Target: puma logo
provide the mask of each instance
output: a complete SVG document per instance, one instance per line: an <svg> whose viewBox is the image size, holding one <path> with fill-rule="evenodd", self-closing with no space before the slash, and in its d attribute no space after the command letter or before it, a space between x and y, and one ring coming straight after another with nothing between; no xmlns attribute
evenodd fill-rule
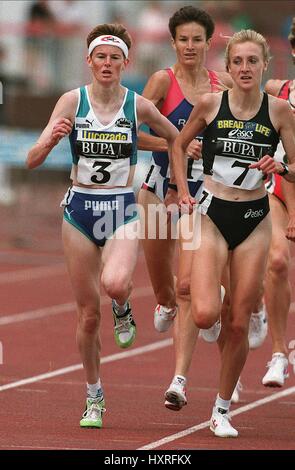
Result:
<svg viewBox="0 0 295 470"><path fill-rule="evenodd" d="M90 124L92 127L92 125L94 121L94 119L91 121L87 119L86 118L86 122Z"/></svg>
<svg viewBox="0 0 295 470"><path fill-rule="evenodd" d="M73 210L69 212L70 211L66 208L65 207L65 211L71 221L71 213L75 212L73 211L75 210Z"/></svg>

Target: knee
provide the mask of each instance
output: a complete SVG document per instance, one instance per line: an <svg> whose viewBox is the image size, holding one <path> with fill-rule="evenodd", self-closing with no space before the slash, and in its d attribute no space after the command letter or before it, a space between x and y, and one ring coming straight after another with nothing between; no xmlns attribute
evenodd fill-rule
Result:
<svg viewBox="0 0 295 470"><path fill-rule="evenodd" d="M288 276L289 264L288 260L289 258L287 253L277 252L276 254L271 256L269 261L268 268L268 274L279 277L286 277Z"/></svg>
<svg viewBox="0 0 295 470"><path fill-rule="evenodd" d="M245 319L237 319L239 320L232 319L228 322L227 327L227 334L230 336L231 340L235 341L237 343L242 343L246 337L247 339L248 337L248 326L249 322L246 317Z"/></svg>
<svg viewBox="0 0 295 470"><path fill-rule="evenodd" d="M106 274L102 274L101 283L107 294L110 298L115 299L123 297L123 298L127 298L129 294L129 291L131 283L129 279L124 271L119 271L110 275Z"/></svg>
<svg viewBox="0 0 295 470"><path fill-rule="evenodd" d="M100 316L98 308L93 307L89 306L79 306L78 308L79 314L78 321L80 329L85 333L89 334L93 334L96 333L99 327L100 320Z"/></svg>
<svg viewBox="0 0 295 470"><path fill-rule="evenodd" d="M206 329L210 328L214 325L218 318L218 316L216 312L216 309L211 309L210 307L206 307L202 308L198 307L192 303L191 305L191 309L192 315L196 324L198 328L202 329Z"/></svg>

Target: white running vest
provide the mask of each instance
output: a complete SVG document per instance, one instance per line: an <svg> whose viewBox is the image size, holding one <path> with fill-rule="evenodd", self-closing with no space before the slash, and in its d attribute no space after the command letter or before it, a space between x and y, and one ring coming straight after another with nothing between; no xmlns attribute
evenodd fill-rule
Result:
<svg viewBox="0 0 295 470"><path fill-rule="evenodd" d="M136 95L133 91L126 89L124 100L120 109L112 121L107 125L102 125L94 113L89 98L88 92L86 87L80 88L80 98L76 114L73 130L70 136L73 164L77 165L77 182L86 185L91 185L126 186L128 181L131 166L136 164L137 160L137 151L136 147L137 135L136 102Z"/></svg>

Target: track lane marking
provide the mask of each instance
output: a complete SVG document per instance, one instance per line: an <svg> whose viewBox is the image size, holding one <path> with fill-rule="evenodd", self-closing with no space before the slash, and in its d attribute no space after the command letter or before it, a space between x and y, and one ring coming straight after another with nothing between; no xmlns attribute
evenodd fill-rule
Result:
<svg viewBox="0 0 295 470"><path fill-rule="evenodd" d="M186 436L210 426L210 420L204 422L186 429L177 433L168 436L156 441L152 442L135 450L151 450ZM295 385L283 391L275 393L271 395L255 401L230 412L230 417L240 414L276 400L283 397L288 396L295 393Z"/></svg>
<svg viewBox="0 0 295 470"><path fill-rule="evenodd" d="M83 369L82 363L74 364L74 365L58 369L54 371L49 372L30 377L10 383L0 386L0 392L23 386L29 384L34 383L54 377L74 372ZM173 344L172 337L164 340L159 341L143 346L135 348L131 350L113 354L108 356L103 357L101 360L101 364L104 364L128 358L167 347Z"/></svg>
<svg viewBox="0 0 295 470"><path fill-rule="evenodd" d="M68 278L68 274L65 262L58 262L53 265L36 267L16 270L14 271L0 272L0 284L10 284L16 282L32 281L37 280L48 277L59 275L66 275ZM143 252L140 252L138 256L138 264L143 258ZM0 258L1 256L1 250L0 252Z"/></svg>
<svg viewBox="0 0 295 470"><path fill-rule="evenodd" d="M2 326L25 321L39 319L48 316L48 317L69 312L76 310L76 306L75 302L68 302L70 303L58 304L53 306L45 307L40 309L32 310L15 314L6 315L0 316L0 326ZM139 287L133 289L131 296L131 301L136 298L149 296L153 294L153 291L151 287ZM105 296L101 296L101 305L107 305L110 301L109 297Z"/></svg>
<svg viewBox="0 0 295 470"><path fill-rule="evenodd" d="M52 266L44 266L36 268L31 268L23 270L12 271L4 272L0 273L0 284L10 284L16 282L32 281L33 280L59 275L66 275L67 271L64 263L62 263Z"/></svg>
<svg viewBox="0 0 295 470"><path fill-rule="evenodd" d="M13 314L0 316L0 326L3 326L24 321L33 320L43 318L47 316L52 316L65 313L74 311L76 310L76 306L75 302L68 302L70 303L59 304L34 310ZM136 288L133 290L131 300L138 297L152 295L153 293L152 288L144 287ZM109 298L106 296L101 296L101 305L105 305L109 303ZM290 312L295 311L295 301L291 305Z"/></svg>

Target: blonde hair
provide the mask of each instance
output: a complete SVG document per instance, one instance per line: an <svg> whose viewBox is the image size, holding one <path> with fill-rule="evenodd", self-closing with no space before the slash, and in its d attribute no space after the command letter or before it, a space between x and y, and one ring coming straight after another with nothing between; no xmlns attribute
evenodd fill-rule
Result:
<svg viewBox="0 0 295 470"><path fill-rule="evenodd" d="M225 53L225 61L226 69L228 70L229 63L230 59L229 59L231 48L236 44L247 42L252 42L258 45L262 48L263 57L264 61L268 63L270 59L270 54L269 47L265 38L259 33L253 30L248 29L246 30L242 30L234 34L228 41Z"/></svg>

